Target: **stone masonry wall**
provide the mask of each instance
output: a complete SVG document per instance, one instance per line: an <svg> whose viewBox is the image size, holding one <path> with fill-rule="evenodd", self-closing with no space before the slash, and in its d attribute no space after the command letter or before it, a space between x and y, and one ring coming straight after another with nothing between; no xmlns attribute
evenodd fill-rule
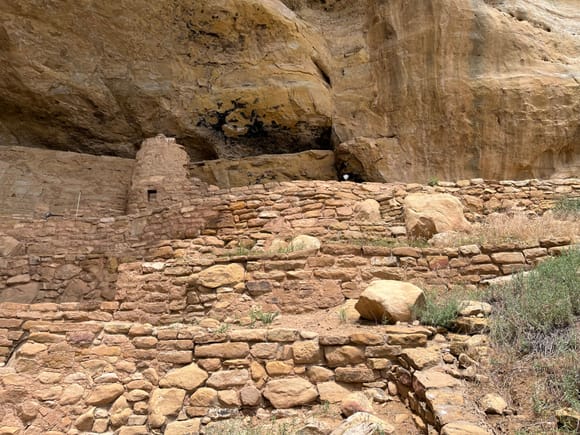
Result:
<svg viewBox="0 0 580 435"><path fill-rule="evenodd" d="M0 360L8 363L0 372L0 389L4 398L0 413L0 420L4 426L18 429L27 426L27 433L52 433L105 432L118 429L120 435L198 433L201 425L240 415L243 407L245 413L340 401L353 391L367 390L379 401L393 400L389 395L398 395L427 423L439 429L457 420L477 422L479 417L463 404L463 387L461 381L447 373L441 356L446 352L467 352L467 338L449 342L430 328L406 325L365 327L344 333L318 333L296 329L278 328L237 329L220 332L200 326L174 325L163 327L140 323L113 321L113 313L117 306L113 301L89 307L74 303L29 305L0 304Z"/></svg>
<svg viewBox="0 0 580 435"><path fill-rule="evenodd" d="M17 215L27 217L39 216L47 212L69 216L76 216L78 203L80 216L117 216L126 214L127 197L134 161L130 159L111 157L19 147L10 147L0 146L0 216Z"/></svg>

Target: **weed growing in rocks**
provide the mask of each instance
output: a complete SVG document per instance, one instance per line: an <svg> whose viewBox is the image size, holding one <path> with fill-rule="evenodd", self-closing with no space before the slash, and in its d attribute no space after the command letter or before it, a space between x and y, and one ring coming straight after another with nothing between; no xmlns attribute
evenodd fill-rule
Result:
<svg viewBox="0 0 580 435"><path fill-rule="evenodd" d="M250 316L251 322L254 325L257 320L266 325L270 325L278 316L280 312L265 312L258 308L252 308L250 312Z"/></svg>
<svg viewBox="0 0 580 435"><path fill-rule="evenodd" d="M347 323L347 312L345 308L341 308L338 312L339 319L341 324L343 324Z"/></svg>

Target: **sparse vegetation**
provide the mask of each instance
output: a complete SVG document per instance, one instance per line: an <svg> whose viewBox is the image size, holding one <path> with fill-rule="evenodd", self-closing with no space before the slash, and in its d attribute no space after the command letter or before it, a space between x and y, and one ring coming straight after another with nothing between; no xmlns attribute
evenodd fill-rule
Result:
<svg viewBox="0 0 580 435"><path fill-rule="evenodd" d="M547 213L541 216L530 216L524 213L509 214L494 214L487 216L483 222L474 225L471 234L458 233L449 235L447 241L449 245L459 246L469 244L495 244L521 242L536 242L544 238L557 237L568 237L573 240L577 240L580 236L580 219L572 220L563 220L559 214Z"/></svg>
<svg viewBox="0 0 580 435"><path fill-rule="evenodd" d="M459 294L456 292L445 295L441 295L431 291L426 291L425 296L426 304L416 312L416 316L421 322L422 324L447 328L448 329L452 328L458 315L460 304Z"/></svg>
<svg viewBox="0 0 580 435"><path fill-rule="evenodd" d="M577 217L580 213L580 197L575 197L573 198L562 198L556 202L553 209L556 216L562 218Z"/></svg>
<svg viewBox="0 0 580 435"><path fill-rule="evenodd" d="M260 308L252 308L250 312L250 318L253 325L257 320L266 325L271 324L278 316L280 312L265 312Z"/></svg>
<svg viewBox="0 0 580 435"><path fill-rule="evenodd" d="M214 331L219 334L224 334L228 332L230 330L231 326L231 325L227 323L223 323Z"/></svg>
<svg viewBox="0 0 580 435"><path fill-rule="evenodd" d="M520 275L504 286L490 289L487 295L489 300L494 306L494 312L491 318L491 338L498 348L498 353L504 356L504 366L514 365L513 361L533 361L532 366L538 381L531 394L533 410L538 414L561 407L571 407L580 411L580 251L569 251L560 257L547 260L527 275Z"/></svg>
<svg viewBox="0 0 580 435"><path fill-rule="evenodd" d="M427 182L427 186L428 185L432 187L437 186L439 182L439 179L436 177L430 177Z"/></svg>
<svg viewBox="0 0 580 435"><path fill-rule="evenodd" d="M295 433L300 428L297 420L293 419L289 421L286 419L277 421L274 419L269 423L258 426L253 425L246 421L240 418L221 421L207 426L205 433L208 435L290 435Z"/></svg>
<svg viewBox="0 0 580 435"><path fill-rule="evenodd" d="M345 308L341 308L338 312L339 320L340 318L340 323L343 324L347 323L348 318L347 314L347 310Z"/></svg>

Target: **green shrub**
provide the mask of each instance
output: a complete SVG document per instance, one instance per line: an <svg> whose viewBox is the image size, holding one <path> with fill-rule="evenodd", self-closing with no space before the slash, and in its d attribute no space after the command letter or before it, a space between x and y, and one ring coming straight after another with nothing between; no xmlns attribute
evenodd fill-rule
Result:
<svg viewBox="0 0 580 435"><path fill-rule="evenodd" d="M547 260L527 275L518 275L508 284L498 288L493 288L490 293L491 301L495 305L491 325L491 334L494 341L501 345L514 346L522 354L540 352L546 354L553 353L567 339L561 339L570 333L570 329L574 324L576 316L580 315L580 279L578 272L580 265L580 251L571 251L559 257Z"/></svg>
<svg viewBox="0 0 580 435"><path fill-rule="evenodd" d="M580 214L580 197L573 198L565 198L558 200L555 204L553 209L557 216L568 216L573 215L575 216Z"/></svg>
<svg viewBox="0 0 580 435"><path fill-rule="evenodd" d="M452 328L458 315L460 302L457 294L439 295L435 292L428 291L424 293L426 301L425 305L417 310L416 315L422 324L447 328L448 329Z"/></svg>

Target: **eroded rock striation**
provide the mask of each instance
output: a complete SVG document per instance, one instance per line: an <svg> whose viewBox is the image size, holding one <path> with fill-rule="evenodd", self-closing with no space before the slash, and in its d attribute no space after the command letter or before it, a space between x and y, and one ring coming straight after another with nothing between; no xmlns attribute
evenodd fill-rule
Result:
<svg viewBox="0 0 580 435"><path fill-rule="evenodd" d="M141 141L160 132L175 137L186 146L194 161L339 147L337 169L355 174L368 181L420 181L477 177L505 179L577 175L580 169L580 13L575 0L483 0L467 2L458 0L331 1L291 0L219 0L208 2L152 2L136 0L128 7L116 3L98 2L83 4L70 0L41 4L32 0L0 1L0 145L23 145L132 157Z"/></svg>

